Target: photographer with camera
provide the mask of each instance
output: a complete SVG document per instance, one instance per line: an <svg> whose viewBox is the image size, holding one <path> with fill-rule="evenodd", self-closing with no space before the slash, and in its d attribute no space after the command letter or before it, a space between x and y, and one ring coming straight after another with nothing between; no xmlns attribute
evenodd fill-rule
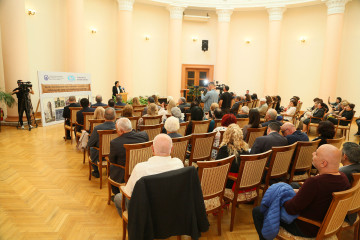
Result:
<svg viewBox="0 0 360 240"><path fill-rule="evenodd" d="M23 116L24 110L26 115L29 127L29 131L32 128L31 123L31 112L30 112L32 107L31 105L31 101L29 95L29 93L34 94L34 92L32 88L32 84L29 82L24 82L21 80L17 80L18 87L13 90L12 94L16 94L16 95L18 99L18 107L19 123L21 127L21 129L24 129L23 122Z"/></svg>
<svg viewBox="0 0 360 240"><path fill-rule="evenodd" d="M218 103L218 94L216 90L215 84L212 82L211 81L208 85L208 92L206 92L205 96L203 90L201 93L201 101L204 102L204 111L205 113L210 111L210 107L212 103Z"/></svg>

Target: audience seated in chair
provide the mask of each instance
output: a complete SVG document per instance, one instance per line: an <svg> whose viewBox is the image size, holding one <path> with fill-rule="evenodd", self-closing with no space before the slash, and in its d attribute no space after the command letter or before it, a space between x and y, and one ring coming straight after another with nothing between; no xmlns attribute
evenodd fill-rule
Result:
<svg viewBox="0 0 360 240"><path fill-rule="evenodd" d="M266 112L265 118L266 122L262 123L262 127L268 126L269 124L273 122L278 123L281 127L283 124L283 123L279 121L276 120L277 116L277 113L275 109L272 108L270 109Z"/></svg>
<svg viewBox="0 0 360 240"><path fill-rule="evenodd" d="M203 120L204 114L203 110L198 106L195 106L191 108L191 119L188 126L186 131L186 135L188 135L192 134L192 121L199 121Z"/></svg>
<svg viewBox="0 0 360 240"><path fill-rule="evenodd" d="M106 104L102 103L102 96L101 95L97 95L95 99L96 101L96 103L91 105L91 107L96 107L103 106L101 107L108 106Z"/></svg>
<svg viewBox="0 0 360 240"><path fill-rule="evenodd" d="M116 108L115 107L115 101L113 99L109 99L108 102L108 107Z"/></svg>
<svg viewBox="0 0 360 240"><path fill-rule="evenodd" d="M140 106L141 105L140 101L138 97L134 97L132 100L132 106Z"/></svg>
<svg viewBox="0 0 360 240"><path fill-rule="evenodd" d="M218 107L214 109L212 116L209 116L209 120L211 120L209 126L208 132L212 132L214 129L215 127L216 129L216 124L215 120L221 120L223 116L223 111Z"/></svg>
<svg viewBox="0 0 360 240"><path fill-rule="evenodd" d="M223 136L222 142L221 142L219 151L216 157L217 160L225 158L231 155L235 155L235 159L232 162L230 169L229 175L236 177L239 171L240 164L241 158L240 160L240 155L249 154L249 148L247 143L243 139L243 132L237 124L230 124L226 129ZM234 181L228 178L225 188L232 189L234 184Z"/></svg>
<svg viewBox="0 0 360 240"><path fill-rule="evenodd" d="M295 99L291 99L287 108L286 111L279 113L284 116L278 116L277 120L279 120L292 121L297 109L296 108L298 103Z"/></svg>
<svg viewBox="0 0 360 240"><path fill-rule="evenodd" d="M76 122L81 125L85 125L84 124L83 112L93 112L96 110L93 108L89 108L89 100L86 98L84 98L80 100L80 104L82 108L81 110L77 112L76 117ZM76 136L76 131L79 132L81 132L82 128L83 127L78 125L76 128L75 134Z"/></svg>
<svg viewBox="0 0 360 240"><path fill-rule="evenodd" d="M286 137L289 145L299 141L309 141L309 139L306 133L301 132L300 130L296 130L295 126L291 123L287 122L281 126L281 130L282 134Z"/></svg>
<svg viewBox="0 0 360 240"><path fill-rule="evenodd" d="M327 144L327 139L333 139L335 134L335 128L334 124L329 121L321 121L318 126L317 131L317 133L320 135L311 141L315 141L319 139L321 140L319 144L319 147L324 144Z"/></svg>
<svg viewBox="0 0 360 240"><path fill-rule="evenodd" d="M122 112L122 117L133 117L133 109L132 105L126 104Z"/></svg>
<svg viewBox="0 0 360 240"><path fill-rule="evenodd" d="M122 96L121 95L117 95L116 98L116 106L125 106L126 104L127 103L123 103L122 100Z"/></svg>
<svg viewBox="0 0 360 240"><path fill-rule="evenodd" d="M113 139L110 143L110 148L109 161L116 164L120 165L125 166L126 158L126 152L123 146L125 144L129 144L145 142L149 141L149 138L146 132L136 132L132 127L130 120L127 118L119 118L116 123L116 129L119 137ZM118 167L111 165L109 171L110 169L110 178L119 183L124 183L124 178L125 172L123 168ZM115 194L119 193L119 188L112 186L113 193Z"/></svg>
<svg viewBox="0 0 360 240"><path fill-rule="evenodd" d="M348 178L350 183L351 182L353 181L352 173L360 173L360 147L358 144L351 142L345 142L343 145L341 162L344 166L339 169L339 171L344 173Z"/></svg>
<svg viewBox="0 0 360 240"><path fill-rule="evenodd" d="M107 108L105 111L105 122L95 127L90 137L87 145L90 149L90 157L93 162L97 162L99 161L98 156L99 158L99 151L92 147L99 147L99 136L97 131L100 130L111 130L115 129L115 110L112 108ZM99 178L99 173L97 165L93 165L94 172L93 170L92 174L94 177ZM99 109L98 107L97 110Z"/></svg>
<svg viewBox="0 0 360 240"><path fill-rule="evenodd" d="M240 107L242 103L241 100L241 96L236 96L234 99L234 103L231 107L230 112L231 113L235 115L237 115Z"/></svg>
<svg viewBox="0 0 360 240"><path fill-rule="evenodd" d="M187 103L185 98L184 97L180 97L182 98L179 98L178 102L178 106L183 114L184 112L185 114L185 107L190 107L190 103Z"/></svg>
<svg viewBox="0 0 360 240"><path fill-rule="evenodd" d="M272 147L284 146L288 145L288 143L287 139L279 134L280 129L280 125L276 122L271 122L268 126L267 131L267 135L265 136L260 137L256 138L254 143L252 147L251 148L251 154L256 154L263 153L267 151L272 149Z"/></svg>
<svg viewBox="0 0 360 240"><path fill-rule="evenodd" d="M262 126L260 124L260 116L259 111L255 108L253 109L251 109L249 113L249 123L243 127L242 132L243 130L243 137L245 141L247 134L247 129L250 128L261 128Z"/></svg>
<svg viewBox="0 0 360 240"><path fill-rule="evenodd" d="M292 199L285 202L284 207L287 213L291 215L298 215L321 223L326 214L332 200L332 193L346 190L350 188L350 184L345 174L339 172L339 167L341 155L340 150L333 146L326 144L317 149L317 151L313 153L313 164L319 172L319 175L307 179L299 190L295 189L296 194ZM286 224L280 221L280 226L293 235L304 237L315 237L319 229L320 228L316 226L297 219L290 224ZM264 216L260 209L260 206L253 208L253 214L254 224L260 239L265 239L262 235Z"/></svg>
<svg viewBox="0 0 360 240"><path fill-rule="evenodd" d="M260 101L260 105L261 106L257 107L258 112L259 110L260 117L264 117L265 116L268 109L268 103L267 105L266 100L265 98L261 98Z"/></svg>
<svg viewBox="0 0 360 240"><path fill-rule="evenodd" d="M335 125L337 125L339 119L339 125L343 126L347 126L349 123L349 120L353 119L354 113L353 109L354 111L355 104L349 104L337 115L332 115L326 119L330 121ZM348 120L348 121L344 121L344 120Z"/></svg>
<svg viewBox="0 0 360 240"><path fill-rule="evenodd" d="M150 103L146 109L147 109L147 113L144 115L143 116L145 117L156 116L160 115L158 113L158 106L154 103ZM138 126L141 125L143 125L143 120L141 117L138 122Z"/></svg>
<svg viewBox="0 0 360 240"><path fill-rule="evenodd" d="M80 104L76 103L76 99L75 96L70 96L69 99L69 105L65 106L63 112L63 117L65 120L65 124L69 126L70 126L70 109L68 108L73 107L80 107ZM66 130L66 139L71 139L70 135L70 131L68 130Z"/></svg>
<svg viewBox="0 0 360 240"><path fill-rule="evenodd" d="M164 128L165 128L167 135L168 135L172 138L184 137L182 135L177 132L180 128L179 119L173 116L170 116L172 117L167 118L165 122Z"/></svg>
<svg viewBox="0 0 360 240"><path fill-rule="evenodd" d="M154 156L148 159L148 161L140 163L135 166L129 179L124 189L127 195L130 197L137 181L141 178L145 176L157 174L173 170L179 169L184 167L184 166L181 160L177 158L171 158L170 154L172 150L172 140L168 135L164 134L158 134L154 139L152 148ZM114 202L120 216L122 215L121 200L122 202L122 193L115 194Z"/></svg>
<svg viewBox="0 0 360 240"><path fill-rule="evenodd" d="M236 114L236 118L248 118L249 116L249 107L247 106L242 106L238 114Z"/></svg>
<svg viewBox="0 0 360 240"><path fill-rule="evenodd" d="M105 109L102 107L97 107L94 112L94 116L93 119L96 120L103 120L105 115ZM88 131L91 135L91 130L89 127ZM108 130L106 129L100 129L103 130Z"/></svg>
<svg viewBox="0 0 360 240"><path fill-rule="evenodd" d="M303 132L308 132L309 124L312 123L318 123L321 121L325 114L324 103L319 102L316 104L316 108L312 113L310 117L305 119L303 121Z"/></svg>
<svg viewBox="0 0 360 240"><path fill-rule="evenodd" d="M232 96L231 95L228 91L229 91L229 87L228 85L224 85L223 88L223 92L220 97L219 100L219 106L224 114L228 114L230 111L231 104L232 100Z"/></svg>

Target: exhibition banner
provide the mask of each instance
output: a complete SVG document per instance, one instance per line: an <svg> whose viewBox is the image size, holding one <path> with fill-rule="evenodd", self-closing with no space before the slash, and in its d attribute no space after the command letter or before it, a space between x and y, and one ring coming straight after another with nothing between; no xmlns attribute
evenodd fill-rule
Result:
<svg viewBox="0 0 360 240"><path fill-rule="evenodd" d="M86 73L78 73L56 72L46 72L38 71L38 77L40 93L41 113L43 126L47 126L59 123L63 123L64 120L63 115L63 110L65 106L70 105L68 100L69 96L75 96L78 102L81 98L86 98L91 99L91 75Z"/></svg>

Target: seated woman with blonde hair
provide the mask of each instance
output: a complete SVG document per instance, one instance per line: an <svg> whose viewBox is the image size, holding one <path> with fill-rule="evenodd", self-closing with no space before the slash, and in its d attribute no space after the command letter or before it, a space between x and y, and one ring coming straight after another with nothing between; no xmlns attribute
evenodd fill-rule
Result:
<svg viewBox="0 0 360 240"><path fill-rule="evenodd" d="M132 100L132 104L133 106L137 106L141 105L140 101L138 97L134 97Z"/></svg>
<svg viewBox="0 0 360 240"><path fill-rule="evenodd" d="M171 99L168 104L166 108L166 111L163 107L160 109L158 114L163 116L162 118L162 122L165 122L166 118L167 118L166 115L171 115L172 113L171 114L171 109L174 107L176 107L176 102L172 99Z"/></svg>
<svg viewBox="0 0 360 240"><path fill-rule="evenodd" d="M122 113L122 117L133 117L133 109L132 105L127 104L126 106L125 104L125 106Z"/></svg>
<svg viewBox="0 0 360 240"><path fill-rule="evenodd" d="M105 111L106 110L102 107L97 107L95 110L94 114L94 118L92 119L100 120L104 119Z"/></svg>
<svg viewBox="0 0 360 240"><path fill-rule="evenodd" d="M155 103L151 103L150 105L149 103L147 110L147 114L143 115L143 117L157 116L159 115L158 112L158 108L156 104ZM138 125L143 125L143 118L140 118L138 122Z"/></svg>

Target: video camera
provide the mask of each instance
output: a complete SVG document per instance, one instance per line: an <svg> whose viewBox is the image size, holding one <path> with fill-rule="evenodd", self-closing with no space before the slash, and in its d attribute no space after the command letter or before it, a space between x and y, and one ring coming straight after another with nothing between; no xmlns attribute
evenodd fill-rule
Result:
<svg viewBox="0 0 360 240"><path fill-rule="evenodd" d="M219 81L215 81L216 85L214 86L216 86L216 90L219 90L220 92L220 94L222 94L225 84L219 84Z"/></svg>
<svg viewBox="0 0 360 240"><path fill-rule="evenodd" d="M30 81L26 82L23 82L19 80L18 83L19 90L20 89L24 91L29 89L27 88L32 88L32 83Z"/></svg>

